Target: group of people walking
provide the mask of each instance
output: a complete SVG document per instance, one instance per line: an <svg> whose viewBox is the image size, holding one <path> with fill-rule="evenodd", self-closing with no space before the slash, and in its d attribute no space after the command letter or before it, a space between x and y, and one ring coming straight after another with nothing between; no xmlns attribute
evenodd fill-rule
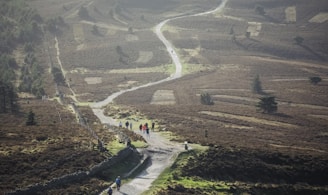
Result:
<svg viewBox="0 0 328 195"><path fill-rule="evenodd" d="M150 131L148 124L149 123L144 123L146 124L141 124L139 125L139 129L140 133L147 134L148 137L149 135L149 129ZM151 130L154 131L155 125L154 121L153 123L152 121Z"/></svg>
<svg viewBox="0 0 328 195"><path fill-rule="evenodd" d="M126 128L132 130L132 125L133 127L132 122L126 121L125 126ZM120 120L119 125L119 127L122 127L122 123Z"/></svg>
<svg viewBox="0 0 328 195"><path fill-rule="evenodd" d="M149 134L149 129L150 129L153 131L154 131L155 127L155 122L152 122L151 124L151 128L149 128L149 127L148 123L142 124L139 125L139 128L140 132L144 133ZM128 129L133 130L132 127L133 127L132 122L126 121L125 123L125 127ZM119 123L119 127L123 127L121 120Z"/></svg>

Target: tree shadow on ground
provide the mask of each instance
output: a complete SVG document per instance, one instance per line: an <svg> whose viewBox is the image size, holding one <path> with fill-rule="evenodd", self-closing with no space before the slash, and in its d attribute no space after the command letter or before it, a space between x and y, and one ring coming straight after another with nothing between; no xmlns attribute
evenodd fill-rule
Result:
<svg viewBox="0 0 328 195"><path fill-rule="evenodd" d="M298 45L313 55L317 58L322 61L326 61L325 57L319 54L313 50L309 47L305 45L301 44Z"/></svg>
<svg viewBox="0 0 328 195"><path fill-rule="evenodd" d="M273 115L280 117L287 118L292 118L292 116L282 113L274 113Z"/></svg>
<svg viewBox="0 0 328 195"><path fill-rule="evenodd" d="M100 30L93 30L92 33L93 35L101 37L105 37L104 36L101 32L98 31Z"/></svg>
<svg viewBox="0 0 328 195"><path fill-rule="evenodd" d="M256 93L260 95L265 96L273 95L273 93L270 93L263 90L257 92Z"/></svg>
<svg viewBox="0 0 328 195"><path fill-rule="evenodd" d="M264 18L268 21L274 23L279 23L281 22L276 19L272 17L267 15L263 15Z"/></svg>

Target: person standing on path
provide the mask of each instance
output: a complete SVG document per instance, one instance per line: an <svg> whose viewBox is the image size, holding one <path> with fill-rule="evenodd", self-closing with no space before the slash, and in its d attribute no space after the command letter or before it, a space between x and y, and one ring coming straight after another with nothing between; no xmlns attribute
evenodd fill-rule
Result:
<svg viewBox="0 0 328 195"><path fill-rule="evenodd" d="M153 120L151 128L152 130L153 132L155 127L155 122Z"/></svg>
<svg viewBox="0 0 328 195"><path fill-rule="evenodd" d="M150 137L149 133L149 129L150 128L146 127L146 132L148 139Z"/></svg>
<svg viewBox="0 0 328 195"><path fill-rule="evenodd" d="M128 130L129 127L129 123L130 122L126 121L125 125Z"/></svg>
<svg viewBox="0 0 328 195"><path fill-rule="evenodd" d="M142 127L143 134L147 133L146 132L147 127L147 123L145 123Z"/></svg>
<svg viewBox="0 0 328 195"><path fill-rule="evenodd" d="M132 130L132 122L130 122L130 130Z"/></svg>
<svg viewBox="0 0 328 195"><path fill-rule="evenodd" d="M118 176L115 181L117 188L118 192L120 190L121 182L120 176Z"/></svg>

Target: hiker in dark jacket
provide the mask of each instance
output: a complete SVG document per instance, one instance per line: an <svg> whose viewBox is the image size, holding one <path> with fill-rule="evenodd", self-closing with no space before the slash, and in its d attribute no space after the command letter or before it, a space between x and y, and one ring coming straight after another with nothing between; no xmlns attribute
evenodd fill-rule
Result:
<svg viewBox="0 0 328 195"><path fill-rule="evenodd" d="M112 195L113 191L111 187L109 185L108 192L107 190L108 195Z"/></svg>
<svg viewBox="0 0 328 195"><path fill-rule="evenodd" d="M120 176L118 176L115 181L117 188L118 192L120 190L121 182Z"/></svg>
<svg viewBox="0 0 328 195"><path fill-rule="evenodd" d="M125 125L128 130L129 124L129 123L130 122L126 121Z"/></svg>
<svg viewBox="0 0 328 195"><path fill-rule="evenodd" d="M141 124L140 123L139 128L140 132L142 132L143 125Z"/></svg>

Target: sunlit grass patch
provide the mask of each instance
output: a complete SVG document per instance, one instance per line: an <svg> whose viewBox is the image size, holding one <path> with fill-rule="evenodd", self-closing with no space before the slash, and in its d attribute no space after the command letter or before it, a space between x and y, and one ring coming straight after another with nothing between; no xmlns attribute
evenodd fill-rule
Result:
<svg viewBox="0 0 328 195"><path fill-rule="evenodd" d="M125 74L132 73L130 74L143 73L152 73L157 72L170 73L175 72L172 70L176 67L172 65L174 64L165 64L161 65L152 67L138 67L127 69L113 69L109 71L108 72L108 73L117 74Z"/></svg>
<svg viewBox="0 0 328 195"><path fill-rule="evenodd" d="M145 142L141 141L132 141L131 145L132 144L135 148L145 148L149 145Z"/></svg>
<svg viewBox="0 0 328 195"><path fill-rule="evenodd" d="M177 135L170 131L161 131L160 133L162 137L163 137L169 140L177 140L179 137Z"/></svg>
<svg viewBox="0 0 328 195"><path fill-rule="evenodd" d="M221 192L221 194L230 194L228 193L224 193L231 189L230 188L230 187L223 182L214 181L210 181L195 177L183 177L178 180L173 181L177 184L180 184L184 186L186 188L199 188L203 190L205 195L206 193L207 195L206 191L211 192Z"/></svg>
<svg viewBox="0 0 328 195"><path fill-rule="evenodd" d="M120 151L126 147L127 146L123 143L121 143L117 140L114 140L107 144L106 149L108 149L109 152L114 155L118 153Z"/></svg>
<svg viewBox="0 0 328 195"><path fill-rule="evenodd" d="M169 31L167 32L174 33L179 33L179 31L177 27L166 24L166 26L165 24L162 28L162 32Z"/></svg>
<svg viewBox="0 0 328 195"><path fill-rule="evenodd" d="M153 194L157 194L159 190L165 189L169 186L175 186L179 185L185 188L190 189L197 189L198 191L202 191L202 194L213 194L213 192L216 194L232 194L229 192L230 188L225 182L212 180L214 181L207 180L199 177L194 177L183 176L182 171L183 173L183 168L187 163L189 159L195 157L204 151L209 147L199 146L201 145L192 144L193 150L186 151L179 154L174 164L170 167L165 169L159 177L152 183L152 187L147 191L142 194L146 195Z"/></svg>
<svg viewBox="0 0 328 195"><path fill-rule="evenodd" d="M185 63L187 64L183 64L182 68L183 66L182 73L183 75L190 74L204 70L207 70L208 68L208 67L201 64L193 64Z"/></svg>

